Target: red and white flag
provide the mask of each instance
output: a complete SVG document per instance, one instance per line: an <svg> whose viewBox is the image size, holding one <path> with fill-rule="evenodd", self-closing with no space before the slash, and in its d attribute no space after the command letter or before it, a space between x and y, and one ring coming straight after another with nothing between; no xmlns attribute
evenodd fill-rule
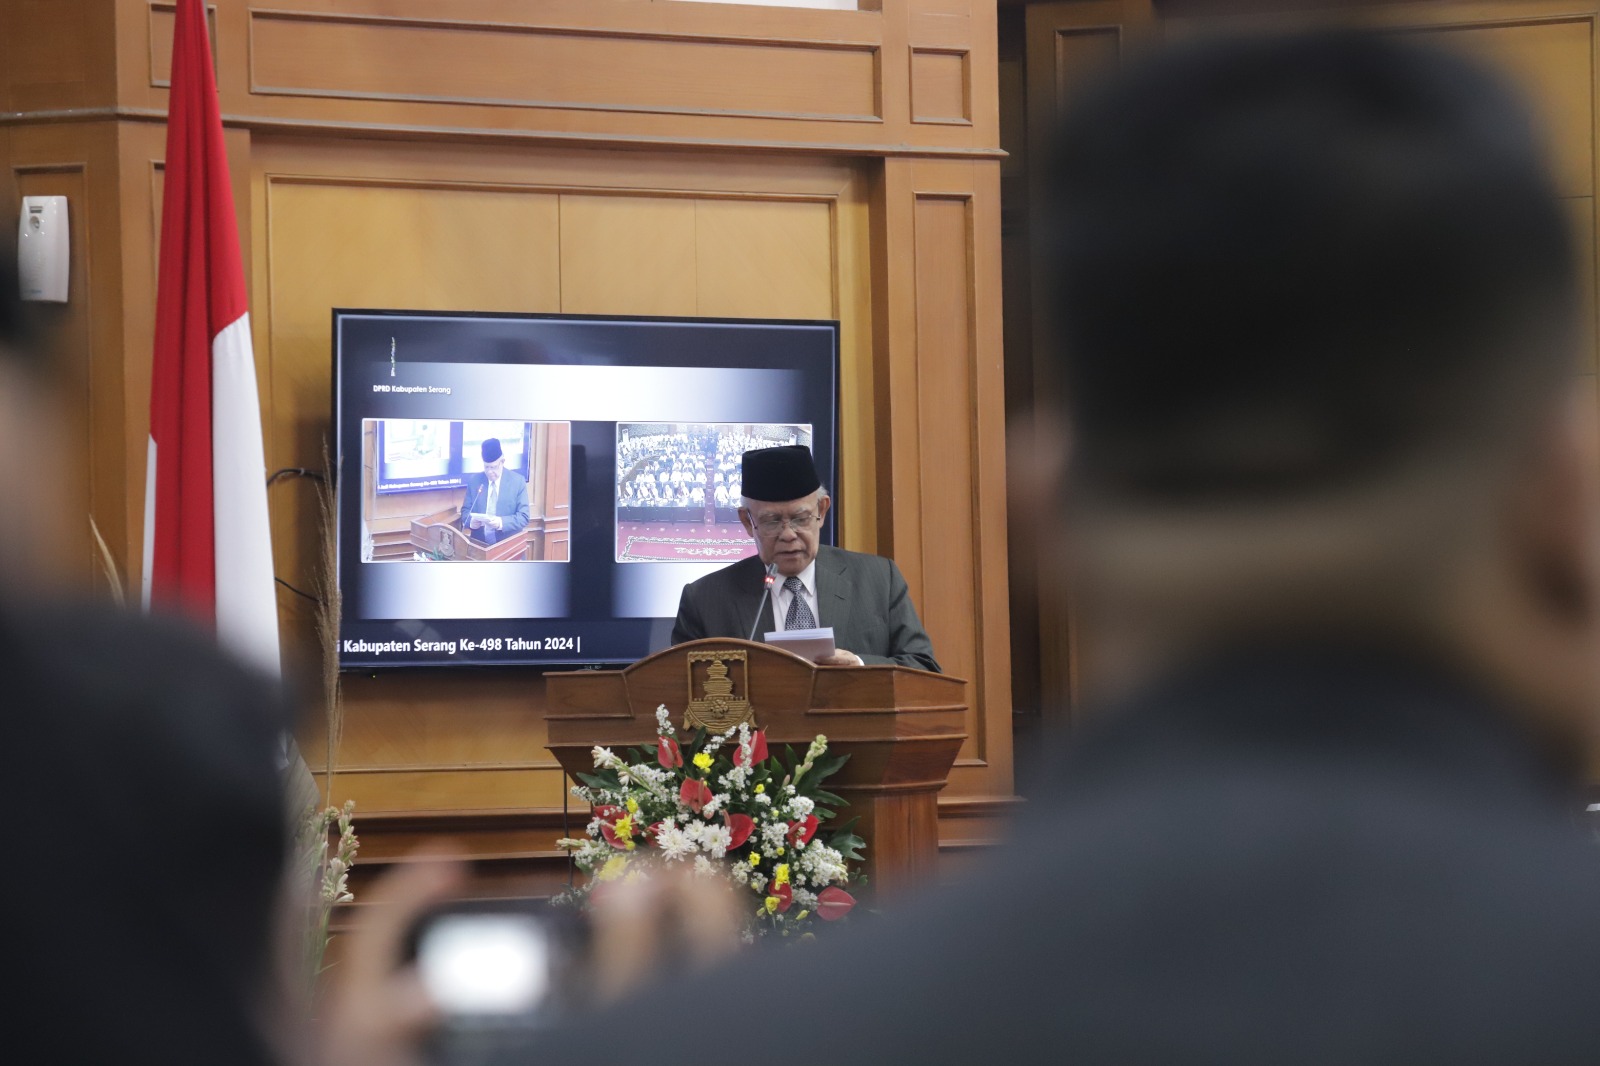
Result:
<svg viewBox="0 0 1600 1066"><path fill-rule="evenodd" d="M277 676L279 672L279 636L267 506L262 428L242 263L207 28L201 0L178 0L172 59L159 268L145 512L144 601L147 607L175 609L213 625L223 646Z"/></svg>

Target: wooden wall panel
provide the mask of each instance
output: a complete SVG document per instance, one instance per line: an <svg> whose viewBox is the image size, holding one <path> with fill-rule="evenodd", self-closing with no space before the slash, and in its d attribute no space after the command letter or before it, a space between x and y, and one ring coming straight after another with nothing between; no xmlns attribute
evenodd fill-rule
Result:
<svg viewBox="0 0 1600 1066"><path fill-rule="evenodd" d="M965 124L971 122L970 78L967 52L913 48L911 63L911 118L914 123Z"/></svg>
<svg viewBox="0 0 1600 1066"><path fill-rule="evenodd" d="M0 112L61 111L108 107L116 101L115 69L116 27L113 8L102 0L9 0L0 6Z"/></svg>
<svg viewBox="0 0 1600 1066"><path fill-rule="evenodd" d="M653 196L592 196L569 194L561 196L562 260L562 310L569 313L600 314L694 315L697 301L695 266L696 212L693 199Z"/></svg>
<svg viewBox="0 0 1600 1066"><path fill-rule="evenodd" d="M275 0L215 6L215 39L222 111L242 127L283 132L336 127L349 134L415 137L458 135L567 142L752 149L996 157L992 0L886 0L881 10L842 11L607 0L451 0L340 0ZM114 0L118 11L117 92L123 115L158 117L165 105L165 13L171 0ZM910 106L912 47L966 58L971 120L913 122Z"/></svg>
<svg viewBox="0 0 1600 1066"><path fill-rule="evenodd" d="M90 583L100 566L90 523L101 521L96 509L97 481L104 477L93 460L95 451L120 447L120 434L95 433L87 418L97 405L92 356L94 345L92 321L93 300L84 298L89 294L89 264L97 233L89 212L87 161L19 165L12 169L17 196L65 196L70 237L69 302L65 304L36 304L33 309L48 329L58 353L69 421L46 447L49 458L46 476L55 482L53 502L65 509L41 524L49 533L40 540L51 556L50 565L80 583ZM12 241L0 253L16 255Z"/></svg>
<svg viewBox="0 0 1600 1066"><path fill-rule="evenodd" d="M1000 339L999 172L992 164L887 161L879 189L876 282L885 292L890 312L879 324L880 451L887 454L889 491L880 493L880 545L901 566L945 670L969 679L972 707L967 739L940 804L957 809L969 797L1009 796L1012 752L1005 527L1004 386ZM895 256L892 248L909 248L911 256Z"/></svg>
<svg viewBox="0 0 1600 1066"><path fill-rule="evenodd" d="M835 226L829 202L763 199L703 199L696 202L695 276L698 314L707 316L833 319L838 317L838 283L834 251Z"/></svg>
<svg viewBox="0 0 1600 1066"><path fill-rule="evenodd" d="M90 527L91 518L111 547L114 566L125 576L131 572L126 532L130 506L142 504L142 460L138 482L133 484L122 462L128 451L122 325L118 313L121 206L117 196L119 173L116 126L111 123L87 123L73 126L29 126L8 130L5 184L10 192L0 233L6 237L4 254L15 255L15 225L22 195L61 195L67 197L70 235L69 300L66 304L34 305L54 345L63 418L62 446L50 459L66 509L44 540L49 568L77 587L109 585Z"/></svg>
<svg viewBox="0 0 1600 1066"><path fill-rule="evenodd" d="M923 620L931 633L957 634L977 612L976 584L970 576L976 557L977 522L971 512L975 499L975 416L971 206L970 197L919 195L914 200L917 370L919 381L915 418L924 527L916 538L923 587ZM938 646L944 670L969 679L976 677L979 651L974 641L947 639ZM987 733L974 708L969 718L963 758L981 757Z"/></svg>
<svg viewBox="0 0 1600 1066"><path fill-rule="evenodd" d="M699 38L687 35L581 31L478 25L466 22L252 11L250 27L252 94L636 111L869 121L877 119L876 48L807 42L799 48L789 42Z"/></svg>

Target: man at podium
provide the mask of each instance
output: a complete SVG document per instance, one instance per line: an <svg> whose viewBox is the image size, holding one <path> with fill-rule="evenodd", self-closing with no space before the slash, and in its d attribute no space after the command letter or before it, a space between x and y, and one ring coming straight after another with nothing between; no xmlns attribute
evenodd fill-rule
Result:
<svg viewBox="0 0 1600 1066"><path fill-rule="evenodd" d="M708 637L748 637L778 630L790 631L832 627L835 651L816 660L823 665L897 664L936 672L940 669L914 607L905 580L892 560L818 544L819 534L832 501L821 484L809 449L800 444L745 451L742 460L740 521L757 542L758 553L684 586L672 636L673 644Z"/></svg>
<svg viewBox="0 0 1600 1066"><path fill-rule="evenodd" d="M481 444L484 471L469 478L460 514L460 527L481 544L494 544L503 536L513 534L527 526L530 515L526 480L518 471L506 469L502 443L497 437L487 437Z"/></svg>

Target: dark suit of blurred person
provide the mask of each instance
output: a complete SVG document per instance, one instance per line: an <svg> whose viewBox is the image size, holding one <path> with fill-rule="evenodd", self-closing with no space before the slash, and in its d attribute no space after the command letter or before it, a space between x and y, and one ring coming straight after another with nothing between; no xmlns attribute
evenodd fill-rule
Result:
<svg viewBox="0 0 1600 1066"><path fill-rule="evenodd" d="M1577 299L1565 220L1521 105L1478 67L1399 38L1339 36L1180 45L1088 94L1067 122L1038 240L1057 257L1048 290L1059 316L1060 427L1040 426L1038 457L1058 438L1068 459L1016 472L1038 489L1041 548L1068 559L1087 708L1007 846L988 854L967 883L829 934L817 950L756 955L720 976L639 994L637 1003L721 1004L714 1043L640 1022L637 1054L670 1063L755 1054L763 1063L1380 1064L1600 1062L1600 854L1578 820L1600 702L1600 539L1593 401L1575 377ZM577 1026L570 1046L592 1050L592 1032Z"/></svg>
<svg viewBox="0 0 1600 1066"><path fill-rule="evenodd" d="M270 960L286 833L276 752L289 716L274 684L225 658L207 637L98 606L67 604L29 538L17 538L0 555L0 676L4 694L8 763L0 779L0 806L6 813L4 888L0 888L0 938L12 977L5 993L4 1058L20 1063L266 1064L277 1060L284 1020ZM52 493L54 480L11 462L60 432L46 364L34 351L18 305L16 276L0 265L0 458L0 494L12 499ZM46 512L64 514L56 500Z"/></svg>

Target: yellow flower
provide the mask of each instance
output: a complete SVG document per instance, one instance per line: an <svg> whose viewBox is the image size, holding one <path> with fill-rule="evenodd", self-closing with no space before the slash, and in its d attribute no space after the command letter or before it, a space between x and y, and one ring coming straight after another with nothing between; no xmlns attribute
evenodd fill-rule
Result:
<svg viewBox="0 0 1600 1066"><path fill-rule="evenodd" d="M765 912L770 915L775 914L782 901L776 896L767 896L764 902Z"/></svg>
<svg viewBox="0 0 1600 1066"><path fill-rule="evenodd" d="M758 794L762 794L765 792L765 788L764 784L758 784L754 786L754 792Z"/></svg>
<svg viewBox="0 0 1600 1066"><path fill-rule="evenodd" d="M626 800L626 807L630 814L637 813L639 808L636 799L631 797Z"/></svg>
<svg viewBox="0 0 1600 1066"><path fill-rule="evenodd" d="M757 852L752 852L749 857L750 866L754 867L759 865L762 856Z"/></svg>
<svg viewBox="0 0 1600 1066"><path fill-rule="evenodd" d="M789 883L790 871L788 864L781 864L775 867L773 885L783 885Z"/></svg>
<svg viewBox="0 0 1600 1066"><path fill-rule="evenodd" d="M797 915L795 921L803 921L809 914L809 910L801 910Z"/></svg>
<svg viewBox="0 0 1600 1066"><path fill-rule="evenodd" d="M605 882L613 880L623 873L629 862L624 856L618 855L612 857L602 866L597 875L598 880Z"/></svg>
<svg viewBox="0 0 1600 1066"><path fill-rule="evenodd" d="M705 752L700 752L693 757L692 761L694 765L703 771L709 771L713 764L714 760L712 756Z"/></svg>
<svg viewBox="0 0 1600 1066"><path fill-rule="evenodd" d="M781 846L776 849L775 854L780 856L785 853L785 849Z"/></svg>

